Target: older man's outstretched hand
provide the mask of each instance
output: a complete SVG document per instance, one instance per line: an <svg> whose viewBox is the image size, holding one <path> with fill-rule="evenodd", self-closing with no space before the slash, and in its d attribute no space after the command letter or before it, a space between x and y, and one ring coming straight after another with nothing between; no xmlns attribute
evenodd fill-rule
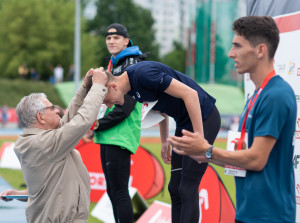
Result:
<svg viewBox="0 0 300 223"><path fill-rule="evenodd" d="M83 87L87 88L86 89L86 92L89 92L90 88L92 87L93 83L97 83L105 86L107 82L107 76L103 67L102 67L94 69L92 68L87 72L85 77L83 81Z"/></svg>
<svg viewBox="0 0 300 223"><path fill-rule="evenodd" d="M108 78L103 67L101 67L96 69L95 68L92 79L93 83L97 83L105 86L107 82Z"/></svg>

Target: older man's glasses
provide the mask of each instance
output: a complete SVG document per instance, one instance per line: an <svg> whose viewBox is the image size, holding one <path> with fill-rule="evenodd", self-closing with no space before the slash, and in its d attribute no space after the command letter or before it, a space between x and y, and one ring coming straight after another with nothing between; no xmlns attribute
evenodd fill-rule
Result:
<svg viewBox="0 0 300 223"><path fill-rule="evenodd" d="M51 111L54 111L55 109L55 105L51 105L53 106L48 106L41 109L38 111L42 111L48 109Z"/></svg>

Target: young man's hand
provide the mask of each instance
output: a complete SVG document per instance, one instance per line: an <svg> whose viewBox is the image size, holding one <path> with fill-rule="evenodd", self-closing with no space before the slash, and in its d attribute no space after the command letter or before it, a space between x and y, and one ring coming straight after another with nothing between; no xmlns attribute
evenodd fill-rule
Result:
<svg viewBox="0 0 300 223"><path fill-rule="evenodd" d="M182 130L182 132L183 136L181 137L172 136L167 139L168 143L172 145L173 147L173 151L181 155L200 156L204 156L206 152L210 145L204 137L198 132L194 133L186 130Z"/></svg>
<svg viewBox="0 0 300 223"><path fill-rule="evenodd" d="M166 143L162 145L161 151L161 155L163 162L167 164L171 164L171 146L167 143Z"/></svg>

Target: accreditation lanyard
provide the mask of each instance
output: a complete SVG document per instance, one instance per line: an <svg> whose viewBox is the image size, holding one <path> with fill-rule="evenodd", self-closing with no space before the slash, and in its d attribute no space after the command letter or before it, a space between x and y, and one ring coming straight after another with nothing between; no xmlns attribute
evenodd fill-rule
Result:
<svg viewBox="0 0 300 223"><path fill-rule="evenodd" d="M242 149L243 142L245 137L246 129L245 127L247 118L249 113L251 110L256 100L264 88L268 83L271 78L275 76L275 70L272 70L266 77L263 82L256 95L253 101L252 102L253 96L251 98L249 102L247 107L246 114L244 117L244 118L241 130L241 136L239 142L238 140L238 145L237 149L240 150Z"/></svg>
<svg viewBox="0 0 300 223"><path fill-rule="evenodd" d="M112 61L110 59L107 70L109 72L111 72L112 68L112 64L111 63Z"/></svg>

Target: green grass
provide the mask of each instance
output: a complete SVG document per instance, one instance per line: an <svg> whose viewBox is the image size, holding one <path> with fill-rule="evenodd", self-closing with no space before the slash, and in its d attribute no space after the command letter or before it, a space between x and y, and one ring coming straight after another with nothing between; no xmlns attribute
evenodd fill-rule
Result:
<svg viewBox="0 0 300 223"><path fill-rule="evenodd" d="M154 200L158 200L167 203L171 204L170 197L168 191L168 187L167 187L170 177L170 165L164 164L160 157L160 151L161 145L156 143L146 143L141 145L154 155L158 160L161 164L164 170L165 176L165 184L162 190L159 194L152 198L145 201L150 205L151 205ZM4 178L12 187L18 190L24 190L24 181L21 170L15 170L0 168L0 176ZM224 175L224 168L213 165L216 170L221 178L235 206L235 189L234 180L232 176ZM88 223L100 223L102 222L90 215ZM226 147L226 142L217 142L214 146L225 149ZM90 208L90 213L96 205L96 203L91 203ZM4 140L0 140L0 145L1 145Z"/></svg>
<svg viewBox="0 0 300 223"><path fill-rule="evenodd" d="M9 107L15 108L16 106L22 98L23 97L29 95L29 94L34 92L36 93L41 92L45 93L48 97L49 100L54 104L56 104L64 108L66 107L63 102L60 98L54 86L49 83L50 82L37 81L33 81L18 79L14 80L6 79L2 79L1 77L0 82L0 105L5 104Z"/></svg>

